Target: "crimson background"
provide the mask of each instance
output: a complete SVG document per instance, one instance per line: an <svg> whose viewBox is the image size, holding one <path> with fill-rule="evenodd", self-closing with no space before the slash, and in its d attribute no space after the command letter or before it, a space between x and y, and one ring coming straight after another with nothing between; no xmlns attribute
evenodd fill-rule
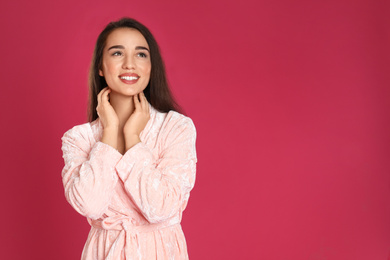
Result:
<svg viewBox="0 0 390 260"><path fill-rule="evenodd" d="M390 239L389 113L390 5L388 0L274 1L178 1L74 1L39 1L2 1L0 10L1 34L1 159L2 179L1 183L2 227L0 244L2 259L79 259L89 228L88 222L69 206L65 199L60 175L63 165L60 138L67 129L86 121L87 73L96 36L108 22L128 15L140 20L152 30L161 46L173 92L197 127L198 172L196 184L182 221L191 259L360 259L369 260L389 259Z"/></svg>

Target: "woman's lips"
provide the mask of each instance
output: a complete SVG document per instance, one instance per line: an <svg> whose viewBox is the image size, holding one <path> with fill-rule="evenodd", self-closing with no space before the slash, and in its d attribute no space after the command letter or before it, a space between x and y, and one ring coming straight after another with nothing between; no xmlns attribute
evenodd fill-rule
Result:
<svg viewBox="0 0 390 260"><path fill-rule="evenodd" d="M138 80L140 78L138 74L132 73L126 73L119 75L120 80L125 83L128 84L135 84Z"/></svg>

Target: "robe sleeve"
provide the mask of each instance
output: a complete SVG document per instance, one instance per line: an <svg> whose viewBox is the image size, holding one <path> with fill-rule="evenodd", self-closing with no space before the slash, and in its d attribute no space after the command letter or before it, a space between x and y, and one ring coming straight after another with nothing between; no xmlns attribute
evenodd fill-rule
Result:
<svg viewBox="0 0 390 260"><path fill-rule="evenodd" d="M146 219L151 223L155 223L162 222L177 214L182 212L186 206L189 198L189 193L194 186L195 181L196 163L197 161L195 143L196 137L196 130L190 118L185 117L177 121L165 138L164 146L158 158L155 158L152 152L144 143L140 142L127 151L119 162L116 167L119 178L123 181L126 191L136 204Z"/></svg>
<svg viewBox="0 0 390 260"><path fill-rule="evenodd" d="M85 125L77 126L66 132L62 138L62 148L65 165L62 171L62 179L64 187L66 199L75 210L84 216L94 219L101 217L108 206L116 184L118 179L115 169L115 166L122 156L117 150L110 146L101 142L95 142L92 137L92 133L89 125Z"/></svg>

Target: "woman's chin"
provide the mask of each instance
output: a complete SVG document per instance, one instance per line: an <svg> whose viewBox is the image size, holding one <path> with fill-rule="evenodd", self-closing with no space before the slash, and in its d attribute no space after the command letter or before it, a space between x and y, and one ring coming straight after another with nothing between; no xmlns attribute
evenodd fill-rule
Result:
<svg viewBox="0 0 390 260"><path fill-rule="evenodd" d="M138 94L142 92L142 91L133 90L117 91L112 90L112 93L111 91L110 95L115 96L121 96L123 98L132 98L133 96Z"/></svg>

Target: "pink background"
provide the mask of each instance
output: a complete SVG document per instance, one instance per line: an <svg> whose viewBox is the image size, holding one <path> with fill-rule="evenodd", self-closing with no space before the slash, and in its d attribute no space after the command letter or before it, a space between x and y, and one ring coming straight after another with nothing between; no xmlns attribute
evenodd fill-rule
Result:
<svg viewBox="0 0 390 260"><path fill-rule="evenodd" d="M69 1L3 1L0 8L1 34L1 173L1 223L3 227L0 233L1 259L79 259L89 230L88 222L68 205L65 199L60 175L63 165L60 139L65 131L86 121L87 87L87 74L94 44L98 34L109 21L125 16L134 17L148 26L156 37L162 50L173 92L197 127L198 172L196 184L182 222L191 259L250 259L371 260L390 259L390 119L390 0L276 1L159 1Z"/></svg>

